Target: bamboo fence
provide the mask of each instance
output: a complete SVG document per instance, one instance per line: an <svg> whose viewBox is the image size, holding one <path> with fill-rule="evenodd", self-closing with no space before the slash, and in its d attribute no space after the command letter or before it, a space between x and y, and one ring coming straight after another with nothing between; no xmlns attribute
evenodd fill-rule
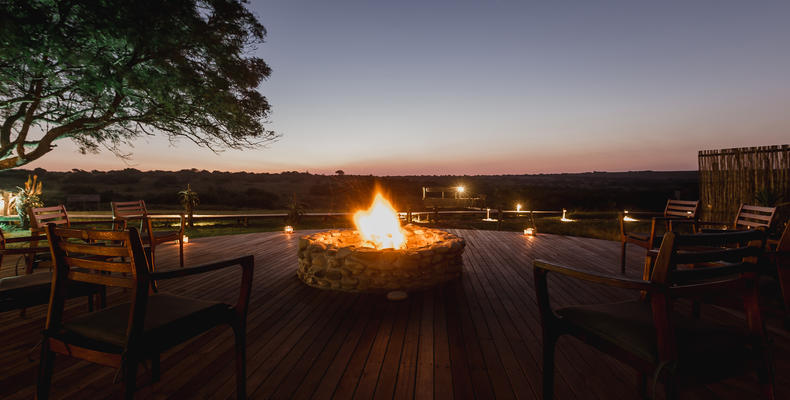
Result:
<svg viewBox="0 0 790 400"><path fill-rule="evenodd" d="M790 201L790 145L768 146L699 151L699 171L700 197L702 208L702 218L706 220L727 221L733 220L741 203L758 204L756 196L759 192L770 191L780 203Z"/></svg>

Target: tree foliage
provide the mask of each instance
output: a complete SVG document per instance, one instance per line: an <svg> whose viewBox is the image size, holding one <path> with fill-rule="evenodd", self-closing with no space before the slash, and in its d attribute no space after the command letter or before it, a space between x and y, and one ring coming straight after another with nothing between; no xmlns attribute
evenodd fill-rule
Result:
<svg viewBox="0 0 790 400"><path fill-rule="evenodd" d="M245 0L72 0L0 0L0 170L25 165L51 151L57 139L70 138L79 145L82 152L95 152L104 147L121 156L120 145L142 135L166 134L170 139L185 138L210 149L251 147L276 139L277 135L264 127L270 107L258 88L271 71L263 60L250 54L255 45L262 43L266 32L254 15L245 8Z"/></svg>

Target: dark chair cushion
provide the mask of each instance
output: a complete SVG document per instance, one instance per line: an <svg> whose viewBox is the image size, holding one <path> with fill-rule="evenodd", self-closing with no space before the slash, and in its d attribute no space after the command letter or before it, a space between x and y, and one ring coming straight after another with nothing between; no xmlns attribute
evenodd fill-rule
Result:
<svg viewBox="0 0 790 400"><path fill-rule="evenodd" d="M651 363L657 362L657 342L650 304L640 300L603 304L572 306L559 308L555 311L565 322L576 326ZM708 368L700 364L729 363L749 355L748 347L750 342L745 332L737 329L682 315L674 312L672 316L678 347L679 368L686 369Z"/></svg>
<svg viewBox="0 0 790 400"><path fill-rule="evenodd" d="M227 304L167 294L154 294L149 295L141 347L153 347L153 350L163 350L174 344L203 332L220 323L228 322L232 315L231 307ZM130 308L130 303L125 303L72 319L64 323L60 337L68 342L105 351L122 351L126 345Z"/></svg>

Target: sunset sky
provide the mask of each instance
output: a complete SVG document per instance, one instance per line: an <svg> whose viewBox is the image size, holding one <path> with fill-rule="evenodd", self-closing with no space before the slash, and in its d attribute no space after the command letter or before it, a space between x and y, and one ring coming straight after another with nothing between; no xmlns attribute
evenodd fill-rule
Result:
<svg viewBox="0 0 790 400"><path fill-rule="evenodd" d="M128 151L134 155L129 164L107 152L83 157L69 141L62 141L56 150L26 167L56 170L128 168L173 170L193 168L212 170L271 172L290 170L331 173L340 168L351 174L401 175L406 174L501 174L639 170L696 170L698 150L789 143L790 134L790 2L744 1L615 2L433 1L351 1L253 0L251 7L268 30L267 42L256 50L274 70L261 89L273 106L270 128L284 136L265 148L216 154L186 142L169 143L166 138L140 138Z"/></svg>

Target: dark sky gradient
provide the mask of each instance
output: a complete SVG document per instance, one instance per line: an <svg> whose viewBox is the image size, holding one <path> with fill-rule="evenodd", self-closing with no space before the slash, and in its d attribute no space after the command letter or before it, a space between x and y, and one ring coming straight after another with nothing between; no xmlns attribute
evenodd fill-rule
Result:
<svg viewBox="0 0 790 400"><path fill-rule="evenodd" d="M146 170L187 168L259 171L294 170L331 173L338 169L361 174L484 174L554 172L696 169L696 152L701 149L789 143L790 131L790 2L724 1L642 2L563 1L545 2L497 1L253 1L252 8L269 31L267 42L256 50L274 68L271 78L260 88L274 106L270 126L285 136L264 149L216 154L179 141L172 148L166 139L142 139L135 143L132 167ZM54 152L32 165L52 169L117 169L129 166L109 154L77 156L73 146L65 142Z"/></svg>

